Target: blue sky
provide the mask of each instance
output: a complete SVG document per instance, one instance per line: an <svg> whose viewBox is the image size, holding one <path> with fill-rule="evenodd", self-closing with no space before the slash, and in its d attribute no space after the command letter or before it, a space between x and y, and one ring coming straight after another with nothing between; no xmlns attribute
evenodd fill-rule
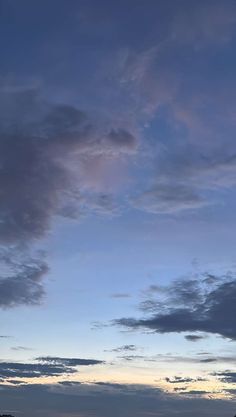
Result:
<svg viewBox="0 0 236 417"><path fill-rule="evenodd" d="M236 162L235 129L236 125L235 76L236 6L234 0L125 0L69 0L33 1L0 0L0 257L1 267L0 290L1 326L0 397L1 411L19 416L58 417L142 416L207 416L233 415L236 406L235 305L236 298L235 257Z"/></svg>

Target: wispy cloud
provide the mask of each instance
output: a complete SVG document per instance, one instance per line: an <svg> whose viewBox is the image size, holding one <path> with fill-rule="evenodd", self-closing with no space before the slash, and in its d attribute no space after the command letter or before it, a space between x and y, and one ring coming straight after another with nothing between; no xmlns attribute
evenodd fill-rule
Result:
<svg viewBox="0 0 236 417"><path fill-rule="evenodd" d="M113 352L124 352L131 351L135 351L139 348L137 346L133 344L128 344L130 345L123 345L116 348L114 348L108 351Z"/></svg>

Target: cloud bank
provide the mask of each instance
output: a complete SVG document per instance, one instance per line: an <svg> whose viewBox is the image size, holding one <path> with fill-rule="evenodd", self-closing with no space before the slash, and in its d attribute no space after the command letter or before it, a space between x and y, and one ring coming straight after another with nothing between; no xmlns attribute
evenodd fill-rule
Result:
<svg viewBox="0 0 236 417"><path fill-rule="evenodd" d="M130 417L137 414L144 417L150 414L157 416L163 417L167 415L180 417L181 416L187 417L190 413L193 417L197 417L200 414L207 417L220 416L225 413L229 415L233 415L235 408L235 401L213 400L200 397L208 392L201 390L194 390L183 396L172 395L168 394L157 388L143 385L127 384L99 383L91 384L81 384L77 382L69 384L59 384L50 386L33 384L29 385L7 387L1 386L0 397L2 410L9 410L9 404L11 404L11 410L21 410L26 417L30 417L33 411L35 416L53 417L72 416L77 414L81 414L86 417L93 416L109 417L111 414L116 417L122 415L126 417Z"/></svg>

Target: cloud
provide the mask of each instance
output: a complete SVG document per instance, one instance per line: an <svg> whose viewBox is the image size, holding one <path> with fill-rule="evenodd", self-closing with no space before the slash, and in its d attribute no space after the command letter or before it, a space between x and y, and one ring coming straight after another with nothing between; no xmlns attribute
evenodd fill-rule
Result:
<svg viewBox="0 0 236 417"><path fill-rule="evenodd" d="M233 397L234 399L236 394L236 389L230 389L226 390L225 388L224 392L227 393L231 394Z"/></svg>
<svg viewBox="0 0 236 417"><path fill-rule="evenodd" d="M193 378L187 377L183 377L175 376L172 378L170 378L168 377L164 379L169 383L173 384L182 383L186 383L199 382L206 381L206 379L201 377Z"/></svg>
<svg viewBox="0 0 236 417"><path fill-rule="evenodd" d="M143 359L145 360L145 356L141 355L121 355L123 356L119 356L118 358L126 361L134 361L138 360Z"/></svg>
<svg viewBox="0 0 236 417"><path fill-rule="evenodd" d="M207 203L203 197L190 187L185 185L172 183L173 184L159 184L154 188L150 190L145 192L137 198L133 199L133 203L134 207L153 213L161 214L172 213L178 212L184 210L194 209L204 207Z"/></svg>
<svg viewBox="0 0 236 417"><path fill-rule="evenodd" d="M150 415L177 417L183 416L186 417L190 414L194 417L201 415L208 417L219 417L224 414L230 415L234 415L235 409L235 403L232 401L201 398L207 392L202 390L197 393L190 392L189 397L177 394L173 395L166 393L160 389L146 385L122 384L97 381L96 384L89 383L83 384L74 383L69 385L65 384L50 385L36 384L31 384L19 386L1 386L0 394L1 408L4 410L19 410L26 417L32 416L32 409L35 416L54 417L72 416L76 415L104 417L108 417L112 415L115 417L122 416L129 417L136 415L143 417Z"/></svg>
<svg viewBox="0 0 236 417"><path fill-rule="evenodd" d="M215 363L226 363L235 364L236 362L236 356L234 355L222 356L224 355L210 355L209 353L205 353L198 356L191 356L189 355L188 357L172 355L158 355L156 358L157 361L168 362L198 363L208 364Z"/></svg>
<svg viewBox="0 0 236 417"><path fill-rule="evenodd" d="M190 334L185 336L184 336L187 341L196 342L197 342L201 340L206 338L206 336L198 335Z"/></svg>
<svg viewBox="0 0 236 417"><path fill-rule="evenodd" d="M35 378L53 376L58 376L62 374L71 374L76 373L76 370L71 367L60 365L41 364L39 363L35 364L27 363L3 362L0 362L0 377L5 379L12 378Z"/></svg>
<svg viewBox="0 0 236 417"><path fill-rule="evenodd" d="M188 210L198 210L213 204L219 204L219 190L228 190L235 186L236 162L235 148L229 137L229 142L227 148L224 148L220 138L218 145L209 140L209 146L199 143L191 143L189 138L179 144L174 134L172 140L168 147L160 145L160 150L153 154L154 171L151 180L151 185L137 195L130 197L130 204L134 207L145 211L149 213L160 214L170 214L181 212ZM195 130L189 127L190 132ZM196 132L197 136L201 134Z"/></svg>
<svg viewBox="0 0 236 417"><path fill-rule="evenodd" d="M202 396L206 394L212 394L212 392L211 391L203 390L188 390L190 391L185 390L182 392L179 393L185 395L191 395L189 396L193 395Z"/></svg>
<svg viewBox="0 0 236 417"><path fill-rule="evenodd" d="M127 130L123 129L119 128L121 129L111 129L111 130L104 139L105 141L106 146L111 146L111 151L119 152L123 152L132 153L136 150L137 146L137 141L135 137L129 132Z"/></svg>
<svg viewBox="0 0 236 417"><path fill-rule="evenodd" d="M147 154L149 149L149 166L153 163L145 184L140 182L139 193L133 192L129 202L138 209L157 214L170 214L201 209L209 205L221 203L221 195L216 191L229 189L234 186L236 176L234 130L235 132L235 80L232 74L232 50L235 38L236 8L232 1L228 2L226 7L219 2L207 2L203 4L187 2L172 7L171 12L162 5L152 5L149 9L149 21L152 21L151 10L159 10L158 16L162 16L161 31L153 29L156 34L155 41L148 40L143 47L126 46L113 53L111 58L112 64L104 70L109 82L106 86L114 103L118 103L117 113L124 113L137 125L144 124L142 146L143 156L141 164L147 163ZM221 61L224 61L224 71L219 70ZM222 46L227 44L227 54ZM165 31L162 25L166 20Z"/></svg>
<svg viewBox="0 0 236 417"><path fill-rule="evenodd" d="M218 372L214 374L214 375L218 376L221 381L228 383L236 383L236 372L228 371L224 371L222 372Z"/></svg>
<svg viewBox="0 0 236 417"><path fill-rule="evenodd" d="M9 379L7 381L8 384L17 385L22 385L22 382L21 380ZM26 384L28 384L24 381L23 383Z"/></svg>
<svg viewBox="0 0 236 417"><path fill-rule="evenodd" d="M156 299L157 303L153 305L153 298L151 312L147 303L146 313L152 313L150 317L136 318L123 318L113 321L113 324L125 327L131 330L148 330L158 333L206 332L207 333L218 334L229 339L236 340L236 332L234 319L236 312L236 306L234 301L236 296L236 281L233 275L219 276L215 276L215 283L209 284L206 280L206 275L195 278L176 280L170 286L165 288L165 295ZM145 310L145 305L142 304L142 310Z"/></svg>
<svg viewBox="0 0 236 417"><path fill-rule="evenodd" d="M77 78L82 101L82 94L86 96L86 110L67 103L50 102L41 96L37 88L17 85L1 78L0 93L0 244L5 245L22 245L31 247L48 233L55 218L59 216L75 219L91 213L98 215L115 215L120 213L120 203L116 202L112 191L113 179L123 173L122 167L115 169L113 164L142 150L141 167L147 154L148 140L142 140L141 148L137 138L143 125L152 125L153 120L160 117L168 126L168 141L162 139L160 125L155 128L155 143L150 141L149 148L155 169L152 173L152 181L146 178L145 183L126 200L135 208L156 214L172 214L206 207L212 199L207 193L216 187L227 188L235 184L235 154L232 133L235 129L234 112L235 86L231 79L225 85L225 78L220 70L221 84L216 72L211 76L215 61L210 62L205 48L210 45L229 44L234 34L235 6L231 2L224 7L219 3L213 6L211 2L195 5L184 2L181 6L160 4L152 1L148 9L141 4L131 7L133 15L127 15L126 4L110 5L106 2L98 6L81 6L75 15L80 23L79 37L85 35L87 24L91 29L88 37L95 40L103 33L102 39L112 39L113 44L88 59L94 64L86 65L88 58L87 51L81 68L82 82ZM43 281L30 280L25 285L26 296L5 304L12 307L21 304L40 303L43 299ZM47 275L49 269L46 265L42 277ZM146 135L153 136L153 128ZM124 23L121 28L118 23L121 19ZM190 58L186 62L185 51Z"/></svg>
<svg viewBox="0 0 236 417"><path fill-rule="evenodd" d="M84 366L100 364L104 363L104 361L91 359L70 358L55 357L45 356L47 357L40 357L36 358L36 360L44 363L50 364L50 363L58 365L69 366Z"/></svg>
<svg viewBox="0 0 236 417"><path fill-rule="evenodd" d="M133 193L129 202L135 207L145 211L157 214L167 214L203 208L213 203L218 205L217 190L228 189L235 185L235 146L233 138L233 132L235 128L235 120L232 114L232 108L235 108L235 82L232 77L227 79L221 74L216 74L213 62L202 49L193 55L192 46L188 45L191 65L187 65L180 44L172 38L137 54L127 51L123 70L123 84L127 84L127 95L130 88L136 98L136 106L139 110L139 119L146 119L147 131L146 135L152 138L143 143L149 156L150 175L145 185L140 186L139 194ZM186 6L185 24L192 20L201 27L202 22L209 12L210 21L214 12L222 7L204 7L198 5L194 13ZM232 15L229 7L226 19L234 21L236 17L235 6ZM201 59L208 60L208 69L198 66ZM218 24L223 19L223 14L218 13ZM185 35L185 25L179 26ZM202 20L198 17L202 14L206 16ZM163 123L166 130L163 135ZM145 155L142 160L145 164ZM218 113L220 117L214 117ZM198 29L195 35L199 34Z"/></svg>
<svg viewBox="0 0 236 417"><path fill-rule="evenodd" d="M187 390L187 387L174 387L174 392L178 393L178 392L182 393L180 392Z"/></svg>
<svg viewBox="0 0 236 417"><path fill-rule="evenodd" d="M68 381L64 380L66 381L59 381L58 384L65 386L74 386L81 385L81 382L77 381Z"/></svg>
<svg viewBox="0 0 236 417"><path fill-rule="evenodd" d="M40 357L35 359L36 363L5 362L0 362L0 377L10 383L9 378L34 378L58 376L66 374L75 374L77 371L76 366L90 366L104 363L104 361L92 359L71 358L51 357Z"/></svg>
<svg viewBox="0 0 236 417"><path fill-rule="evenodd" d="M135 351L137 350L137 346L133 344L128 344L130 345L123 345L113 349L109 350L111 352L116 352L131 351Z"/></svg>
<svg viewBox="0 0 236 417"><path fill-rule="evenodd" d="M227 355L215 355L205 352L194 354L190 354L187 356L178 355L170 353L164 354L149 355L125 354L116 358L119 359L129 361L135 361L140 359L144 362L148 362L168 364L203 364L207 366L209 364L210 368L212 368L212 363L215 367L215 364L222 364L226 363L232 366L236 365L236 355L231 354Z"/></svg>
<svg viewBox="0 0 236 417"><path fill-rule="evenodd" d="M11 350L16 351L32 351L33 349L28 347L22 346L14 346L16 347L11 347Z"/></svg>
<svg viewBox="0 0 236 417"><path fill-rule="evenodd" d="M0 307L5 308L14 307L22 305L32 305L39 304L42 300L45 294L42 281L49 268L47 264L43 259L29 258L26 258L22 264L15 264L11 270L9 275L3 274L0 280ZM13 254L17 254L13 250Z"/></svg>
<svg viewBox="0 0 236 417"><path fill-rule="evenodd" d="M28 253L28 260L22 260L22 264L15 265L15 271L9 276L5 275L0 278L0 307L13 307L23 304L36 304L42 302L44 294L43 277L48 273L49 269L44 259L32 260L30 253L34 244L47 235L51 227L52 221L58 215L70 218L77 218L91 212L104 215L113 214L118 211L117 206L109 194L93 193L87 192L86 177L83 171L83 162L97 157L110 160L136 152L137 145L136 138L127 130L123 128L114 128L100 125L94 126L89 119L88 115L81 110L69 105L46 102L41 96L38 89L12 86L2 81L0 85L0 186L1 190L0 209L0 247L9 248L12 258L19 256L20 252ZM8 267L12 267L7 258L2 256L0 261Z"/></svg>
<svg viewBox="0 0 236 417"><path fill-rule="evenodd" d="M62 201L73 195L75 184L73 180L73 170L68 166L83 155L91 156L97 154L113 155L122 152L128 152L136 147L136 140L130 133L124 130L112 130L106 134L104 130L97 133L93 128L86 115L80 110L68 105L56 105L44 103L37 91L29 91L0 93L0 104L3 108L3 100L8 101L1 117L0 142L1 189L2 195L0 207L0 223L1 241L10 242L39 238L47 232L50 226L50 221L53 215L57 214Z"/></svg>

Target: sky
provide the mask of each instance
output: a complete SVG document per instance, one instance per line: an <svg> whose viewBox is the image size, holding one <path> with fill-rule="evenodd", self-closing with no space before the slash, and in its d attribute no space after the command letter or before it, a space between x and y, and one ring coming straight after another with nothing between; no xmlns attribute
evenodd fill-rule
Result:
<svg viewBox="0 0 236 417"><path fill-rule="evenodd" d="M236 193L236 149L235 140L236 118L236 0L0 0L0 310L0 413L23 417L192 417L233 416L236 412L236 237L235 233Z"/></svg>

